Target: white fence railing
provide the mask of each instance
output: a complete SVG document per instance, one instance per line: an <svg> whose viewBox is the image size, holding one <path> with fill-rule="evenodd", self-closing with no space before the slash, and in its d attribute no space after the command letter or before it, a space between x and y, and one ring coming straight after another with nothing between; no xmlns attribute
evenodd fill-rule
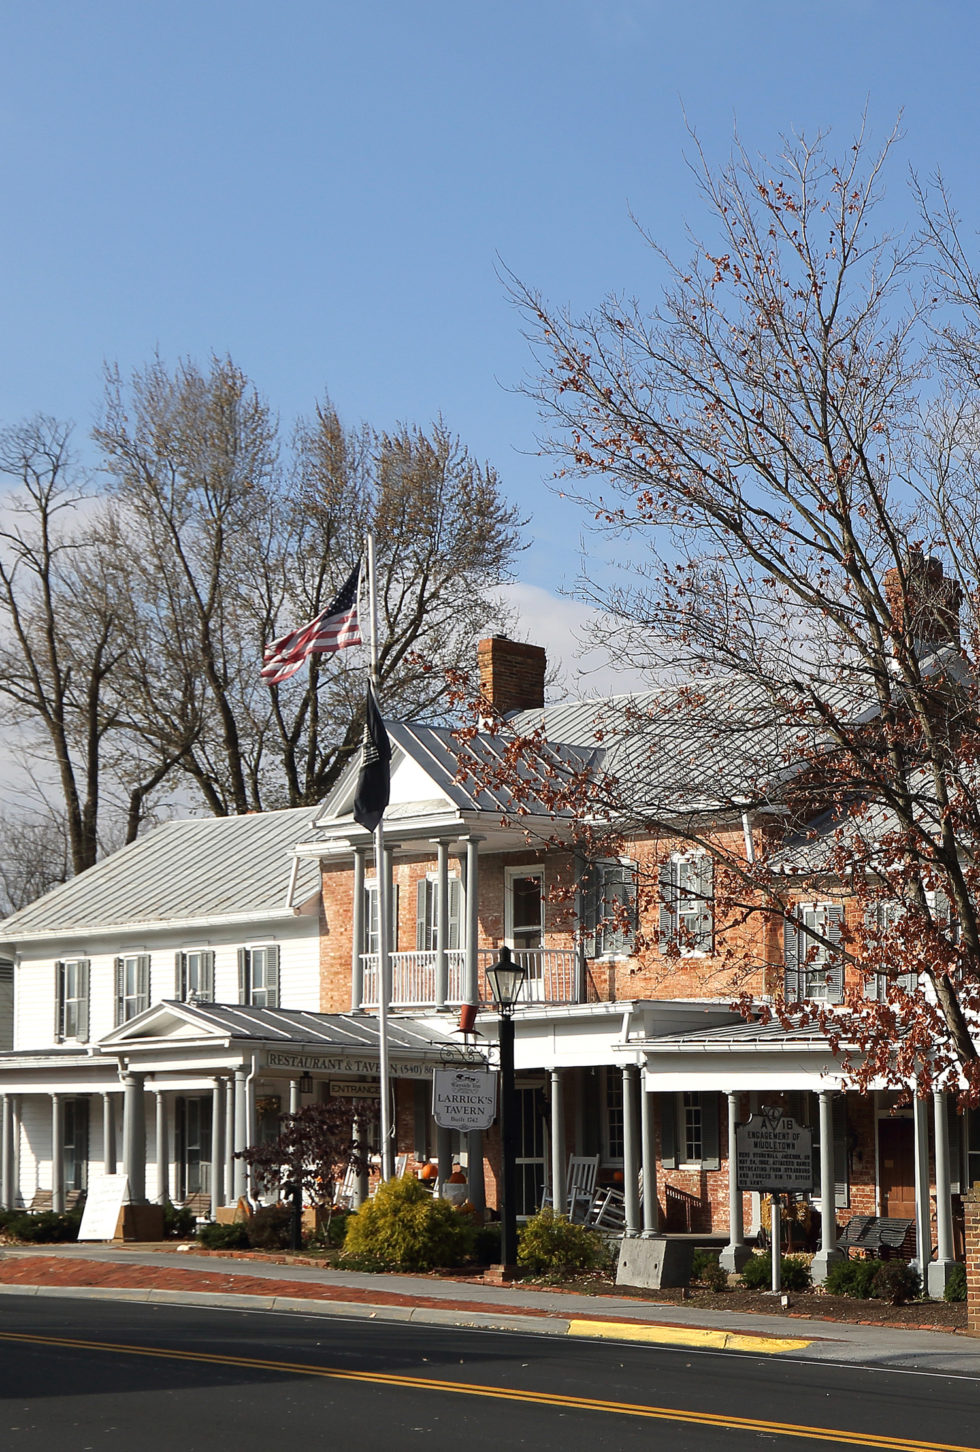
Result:
<svg viewBox="0 0 980 1452"><path fill-rule="evenodd" d="M526 1002L551 1003L569 1003L575 1001L575 970L576 954L574 949L515 949L513 959L528 970L521 999ZM416 950L391 953L392 982L390 1003L393 1008L414 1008L433 1007L436 1003L436 952ZM448 981L447 1004L456 1007L465 1000L465 951L451 949L448 953ZM363 982L360 1007L376 1009L379 999L379 955L366 953L362 958ZM478 954L480 1003L490 1004L491 996L485 975L499 955L495 949L481 949Z"/></svg>

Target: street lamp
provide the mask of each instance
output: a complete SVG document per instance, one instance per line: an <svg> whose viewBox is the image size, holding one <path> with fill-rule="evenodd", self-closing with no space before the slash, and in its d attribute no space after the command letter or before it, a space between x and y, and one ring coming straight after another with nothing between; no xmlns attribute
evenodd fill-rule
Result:
<svg viewBox="0 0 980 1452"><path fill-rule="evenodd" d="M495 1007L499 1015L500 1086L499 1127L501 1146L500 1216L501 1226L501 1262L504 1267L515 1266L517 1246L515 1194L516 1178L516 1144L517 1118L514 1089L514 1046L515 1036L513 1012L527 974L526 968L513 962L511 948L504 946L500 949L498 962L486 971Z"/></svg>

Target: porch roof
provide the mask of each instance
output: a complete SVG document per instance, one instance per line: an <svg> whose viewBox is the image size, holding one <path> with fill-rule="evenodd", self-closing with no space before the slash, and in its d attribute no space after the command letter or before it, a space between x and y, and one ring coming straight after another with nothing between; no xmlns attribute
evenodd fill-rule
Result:
<svg viewBox="0 0 980 1452"><path fill-rule="evenodd" d="M816 1026L793 1023L788 1029L775 1019L767 1023L747 1022L650 1038L641 1042L634 1039L621 1047L632 1050L641 1047L651 1056L658 1053L681 1054L693 1051L707 1054L742 1053L746 1052L798 1054L809 1051L819 1051L825 1055L830 1052L827 1036Z"/></svg>

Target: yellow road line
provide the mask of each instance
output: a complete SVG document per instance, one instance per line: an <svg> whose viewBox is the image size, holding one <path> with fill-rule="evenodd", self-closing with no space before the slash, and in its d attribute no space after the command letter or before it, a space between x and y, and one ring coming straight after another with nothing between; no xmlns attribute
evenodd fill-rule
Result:
<svg viewBox="0 0 980 1452"><path fill-rule="evenodd" d="M920 1441L885 1435L741 1417L728 1414L660 1407L552 1393L527 1391L384 1372L361 1372L346 1369L214 1353L150 1347L0 1331L0 1341L186 1361L283 1374L309 1376L405 1389L432 1391L571 1410L600 1412L759 1434L766 1433L894 1452L980 1452L978 1446Z"/></svg>
<svg viewBox="0 0 980 1452"><path fill-rule="evenodd" d="M635 1324L583 1319L569 1321L569 1335L621 1340L625 1339L660 1344L686 1345L701 1348L726 1349L771 1354L804 1349L812 1344L812 1339L792 1339L661 1324Z"/></svg>

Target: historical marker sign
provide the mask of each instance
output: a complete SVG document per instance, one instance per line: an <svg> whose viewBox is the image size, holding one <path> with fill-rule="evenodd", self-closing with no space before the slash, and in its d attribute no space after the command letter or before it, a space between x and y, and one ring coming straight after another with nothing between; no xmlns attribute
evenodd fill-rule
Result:
<svg viewBox="0 0 980 1452"><path fill-rule="evenodd" d="M488 1070L466 1068L436 1069L433 1076L433 1118L440 1127L463 1131L488 1129L492 1125L496 1110L496 1073Z"/></svg>
<svg viewBox="0 0 980 1452"><path fill-rule="evenodd" d="M778 1191L809 1191L813 1189L812 1131L807 1127L798 1125L790 1116L764 1111L752 1115L747 1123L736 1128L736 1182L740 1189L767 1192Z"/></svg>

